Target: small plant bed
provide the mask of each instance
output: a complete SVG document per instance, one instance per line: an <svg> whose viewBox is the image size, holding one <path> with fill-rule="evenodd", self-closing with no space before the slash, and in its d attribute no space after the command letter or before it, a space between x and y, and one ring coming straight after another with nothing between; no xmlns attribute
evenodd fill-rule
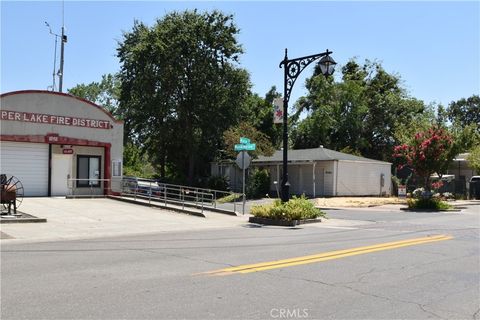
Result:
<svg viewBox="0 0 480 320"><path fill-rule="evenodd" d="M294 197L289 202L283 203L277 199L272 204L257 206L253 206L251 210L253 217L249 218L249 222L269 225L290 226L295 226L301 224L317 222L321 222L320 217L325 217L325 213L315 207L313 203L304 196L298 197Z"/></svg>
<svg viewBox="0 0 480 320"><path fill-rule="evenodd" d="M445 193L441 194L436 192L435 194L426 192L422 187L418 189L414 190L412 194L413 198L407 200L408 208L403 209L401 210L416 211L461 211L455 208L446 201L454 198L451 193Z"/></svg>
<svg viewBox="0 0 480 320"><path fill-rule="evenodd" d="M422 198L418 199L410 199L407 201L408 207L406 210L415 211L456 211L453 206L440 199L436 198Z"/></svg>

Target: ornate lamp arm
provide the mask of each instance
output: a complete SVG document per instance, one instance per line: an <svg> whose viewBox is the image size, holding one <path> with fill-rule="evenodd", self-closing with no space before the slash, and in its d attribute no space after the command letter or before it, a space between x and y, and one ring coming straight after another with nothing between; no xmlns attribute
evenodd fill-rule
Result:
<svg viewBox="0 0 480 320"><path fill-rule="evenodd" d="M287 54L287 49L285 49L285 56L284 60L280 62L279 67L285 66L286 70L285 71L285 79L286 81L285 95L284 99L287 103L289 100L291 91L296 80L302 71L310 64L314 61L324 56L331 54L332 52L327 49L325 52L313 55L297 58L289 60Z"/></svg>

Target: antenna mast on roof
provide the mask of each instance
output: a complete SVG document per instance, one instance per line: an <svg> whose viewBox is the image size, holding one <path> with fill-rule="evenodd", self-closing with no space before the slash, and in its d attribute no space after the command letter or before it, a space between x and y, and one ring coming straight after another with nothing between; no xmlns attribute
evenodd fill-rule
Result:
<svg viewBox="0 0 480 320"><path fill-rule="evenodd" d="M61 36L53 32L48 22L44 21L45 25L49 28L49 33L53 35L54 35L55 39L54 54L54 63L52 77L52 86L47 87L49 88L52 87L52 91L55 91L56 85L55 76L56 78L56 68L57 50L57 40Z"/></svg>
<svg viewBox="0 0 480 320"><path fill-rule="evenodd" d="M56 85L55 76L59 76L59 92L63 92L63 79L64 57L64 45L67 41L67 36L65 35L64 18L64 1L62 1L62 30L61 35L57 34L53 32L49 23L45 21L45 25L49 28L49 33L55 36L54 59L53 73L52 75L53 79L52 82L52 86L47 86L54 91L56 90ZM58 72L56 72L57 48L58 38L62 39L61 40L60 66Z"/></svg>

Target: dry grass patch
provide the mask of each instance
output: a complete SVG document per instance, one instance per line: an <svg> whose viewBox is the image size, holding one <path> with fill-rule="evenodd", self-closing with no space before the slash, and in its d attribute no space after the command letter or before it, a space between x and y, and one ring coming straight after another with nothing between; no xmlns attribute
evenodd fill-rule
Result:
<svg viewBox="0 0 480 320"><path fill-rule="evenodd" d="M390 204L407 204L406 199L401 199L394 197L334 197L330 198L319 198L315 199L316 206L327 207L363 207L378 206Z"/></svg>

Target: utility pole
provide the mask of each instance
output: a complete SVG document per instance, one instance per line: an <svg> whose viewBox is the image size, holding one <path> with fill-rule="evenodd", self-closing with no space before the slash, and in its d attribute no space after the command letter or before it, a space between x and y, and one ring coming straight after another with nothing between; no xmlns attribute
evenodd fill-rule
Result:
<svg viewBox="0 0 480 320"><path fill-rule="evenodd" d="M61 51L60 64L60 68L58 72L59 80L59 92L64 92L62 91L63 87L63 79L64 59L64 45L67 41L67 37L64 33L65 28L62 25L61 42Z"/></svg>
<svg viewBox="0 0 480 320"><path fill-rule="evenodd" d="M60 64L60 68L58 72L59 80L59 92L63 92L63 81L64 61L64 45L67 41L67 37L65 34L64 12L64 1L62 1L62 22L61 43L61 51Z"/></svg>

